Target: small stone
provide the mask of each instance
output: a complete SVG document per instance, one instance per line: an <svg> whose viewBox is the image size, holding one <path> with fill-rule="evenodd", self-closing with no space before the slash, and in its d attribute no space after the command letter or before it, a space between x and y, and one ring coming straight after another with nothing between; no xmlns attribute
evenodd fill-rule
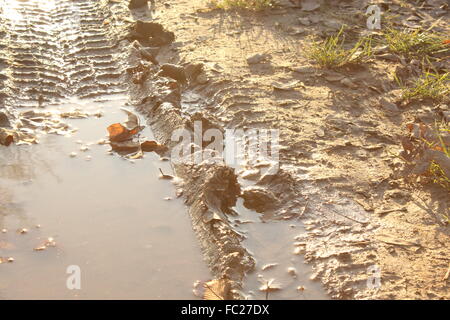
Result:
<svg viewBox="0 0 450 320"><path fill-rule="evenodd" d="M27 234L29 230L25 228L23 228L18 231L20 235L21 234Z"/></svg>
<svg viewBox="0 0 450 320"><path fill-rule="evenodd" d="M76 152L72 152L68 155L72 158L73 158L77 156L77 153Z"/></svg>
<svg viewBox="0 0 450 320"><path fill-rule="evenodd" d="M303 247L299 246L295 248L293 253L296 255L300 255L301 254L305 252L303 251L305 251Z"/></svg>
<svg viewBox="0 0 450 320"><path fill-rule="evenodd" d="M2 229L1 232L3 233L7 233L7 229Z"/></svg>
<svg viewBox="0 0 450 320"><path fill-rule="evenodd" d="M205 73L202 73L197 76L196 80L198 84L205 84L209 82L209 81Z"/></svg>
<svg viewBox="0 0 450 320"><path fill-rule="evenodd" d="M296 277L297 276L297 272L295 268L293 267L289 267L287 270L288 274L294 277Z"/></svg>
<svg viewBox="0 0 450 320"><path fill-rule="evenodd" d="M0 127L10 127L10 125L11 125L9 120L5 112L0 112Z"/></svg>
<svg viewBox="0 0 450 320"><path fill-rule="evenodd" d="M130 9L135 9L140 8L148 5L148 0L130 0L128 7Z"/></svg>
<svg viewBox="0 0 450 320"><path fill-rule="evenodd" d="M300 18L298 19L299 23L305 26L309 26L311 23L311 22L308 18L304 17L306 18Z"/></svg>
<svg viewBox="0 0 450 320"><path fill-rule="evenodd" d="M340 30L342 26L343 25L336 21L330 21L326 20L323 22L325 26L331 29L336 30Z"/></svg>
<svg viewBox="0 0 450 320"><path fill-rule="evenodd" d="M10 257L6 260L10 263L11 263L15 261L14 258Z"/></svg>
<svg viewBox="0 0 450 320"><path fill-rule="evenodd" d="M399 112L399 109L396 104L393 103L389 101L384 98L381 98L379 102L381 107L385 110L391 112Z"/></svg>
<svg viewBox="0 0 450 320"><path fill-rule="evenodd" d="M343 78L345 79L340 80L340 83L343 85L352 89L356 89L358 86L354 83L353 83L351 79L347 78Z"/></svg>
<svg viewBox="0 0 450 320"><path fill-rule="evenodd" d="M171 78L180 82L186 82L187 78L186 73L184 67L177 65L166 63L161 66L158 74L159 76L163 76Z"/></svg>
<svg viewBox="0 0 450 320"><path fill-rule="evenodd" d="M250 64L256 64L261 63L261 62L270 58L272 57L268 54L257 54L247 57L247 63Z"/></svg>

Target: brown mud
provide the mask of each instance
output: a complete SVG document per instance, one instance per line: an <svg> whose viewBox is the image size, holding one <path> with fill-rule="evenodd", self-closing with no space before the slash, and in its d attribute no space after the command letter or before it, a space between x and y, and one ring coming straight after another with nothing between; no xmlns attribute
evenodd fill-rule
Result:
<svg viewBox="0 0 450 320"><path fill-rule="evenodd" d="M85 45L102 41L105 31L115 40L113 45L101 46L90 69L76 81L67 82L65 75L70 69L77 76L85 66L75 53L68 53L57 46L48 46L57 56L73 55L73 63L67 63L65 71L51 71L49 89L39 88L42 99L34 90L24 96L26 101L12 101L22 86L14 76L7 76L3 84L4 101L9 121L18 119L17 106L32 101L34 107L42 100L51 104L68 90L86 96L128 84L130 102L146 116L157 141L168 147L167 156L176 144L171 138L174 129L183 128L193 131L194 121L201 121L204 129L268 128L280 130L280 168L275 175L264 175L259 167L250 166L239 172L223 165L187 162L173 163L174 173L183 181L177 186L188 204L192 224L210 269L216 279L228 279L231 285L227 297L243 299L246 275L261 266L245 245L245 237L233 223L236 203L242 197L247 207L260 213L260 220L275 224L277 220L299 222L304 226L292 240L292 250L312 266L311 280L321 282L332 299L449 299L448 280L444 278L449 265L449 229L443 217L449 216L449 195L438 186L413 184L397 173L401 163L393 154L400 153L406 124L417 117L430 124L449 108L447 100L439 104L424 102L394 110L384 109L379 99L395 93L396 86L391 76L392 72L407 65L401 58L374 59L364 66L336 71L319 69L304 57L304 49L310 41L307 36L321 37L337 31L342 23L350 24L355 34L364 34L366 1L352 1L341 4L327 4L312 12L305 12L283 0L281 7L259 14L209 9L205 1L166 1L130 11L127 1L94 1L103 15L95 18L97 23L92 41L75 37L74 43L80 42L80 55ZM30 58L20 57L20 67L6 58L1 62L8 74L42 74L38 70L47 69L45 54ZM442 17L434 26L448 31L448 12L432 8L420 11L420 22L427 26ZM102 85L95 75L103 70L107 73L117 69L111 63L121 63L117 81ZM413 7L391 0L387 7L404 19L415 12ZM381 287L371 288L368 284L373 268L381 271ZM10 27L2 32L17 38L21 31ZM17 54L6 44L2 49L13 55ZM30 36L38 39L42 31L33 31ZM82 1L70 1L83 11ZM263 59L247 60L257 54ZM248 184L249 170L254 180ZM46 72L35 83L41 82Z"/></svg>

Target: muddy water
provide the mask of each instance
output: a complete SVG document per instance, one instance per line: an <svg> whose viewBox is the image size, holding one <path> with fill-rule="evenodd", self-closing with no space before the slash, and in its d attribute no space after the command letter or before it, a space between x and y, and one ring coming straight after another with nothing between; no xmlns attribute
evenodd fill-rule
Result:
<svg viewBox="0 0 450 320"><path fill-rule="evenodd" d="M246 209L243 205L243 200L239 199L238 203L234 209L239 213L239 219L242 223L239 228L247 237L244 244L253 255L256 261L256 267L254 272L248 275L243 290L248 299L286 299L290 300L329 299L320 283L310 280L311 272L311 267L305 263L301 255L294 254L295 244L294 238L305 231L301 223L295 220L285 221L278 221L264 222L260 219L261 215L253 211ZM258 290L270 280L273 280L273 286L279 287L279 290L270 291L267 297L265 291ZM294 268L296 274L288 272L289 268Z"/></svg>
<svg viewBox="0 0 450 320"><path fill-rule="evenodd" d="M123 121L126 116L119 108L125 104L121 96L111 102L75 101L60 106L62 110L78 107L86 111L103 110L104 116L67 121L79 130L71 136L42 135L38 145L4 147L0 149L0 229L7 228L7 233L0 233L0 257L14 257L14 262L0 264L0 298L5 299L180 299L196 298L192 293L193 281L210 279L210 275L204 263L185 208L181 200L176 198L175 189L170 181L160 180L158 168L162 168L165 173L171 173L170 164L161 160L158 155L147 153L143 159L132 162L114 154L108 155L109 145L90 144L106 136L106 127L110 124ZM81 290L67 290L66 281L69 275L65 272L70 264L81 268ZM40 252L32 250L42 245L50 236L57 245ZM17 231L23 228L29 229L27 233L21 234ZM143 134L151 139L151 132L147 129ZM86 152L79 149L86 144L89 148ZM68 156L76 151L77 157Z"/></svg>

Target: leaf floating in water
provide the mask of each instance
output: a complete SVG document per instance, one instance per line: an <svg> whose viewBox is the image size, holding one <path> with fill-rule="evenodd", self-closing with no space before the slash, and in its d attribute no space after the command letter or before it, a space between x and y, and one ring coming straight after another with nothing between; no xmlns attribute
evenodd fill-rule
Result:
<svg viewBox="0 0 450 320"><path fill-rule="evenodd" d="M55 242L54 238L50 237L46 240L45 245L47 247L56 247L56 240Z"/></svg>
<svg viewBox="0 0 450 320"><path fill-rule="evenodd" d="M104 145L108 143L106 139L101 139L96 142L98 145Z"/></svg>
<svg viewBox="0 0 450 320"><path fill-rule="evenodd" d="M10 263L14 262L14 258L10 257L6 258L7 257L0 257L0 264L8 262Z"/></svg>
<svg viewBox="0 0 450 320"><path fill-rule="evenodd" d="M202 281L198 280L196 281L195 281L193 285L193 289L192 291L194 295L198 297L203 298L205 289L204 284Z"/></svg>
<svg viewBox="0 0 450 320"><path fill-rule="evenodd" d="M139 150L138 152L128 157L129 159L136 160L134 159L139 159L143 158L144 154L143 154L142 150Z"/></svg>
<svg viewBox="0 0 450 320"><path fill-rule="evenodd" d="M9 250L14 249L14 245L12 243L4 241L0 241L0 249L5 250Z"/></svg>
<svg viewBox="0 0 450 320"><path fill-rule="evenodd" d="M203 298L205 300L226 300L230 298L229 293L230 295L230 285L229 280L223 278L221 279L215 279L204 283L205 293L204 291Z"/></svg>
<svg viewBox="0 0 450 320"><path fill-rule="evenodd" d="M262 266L261 270L264 271L268 269L272 268L278 265L278 263L271 263L267 264L263 266Z"/></svg>
<svg viewBox="0 0 450 320"><path fill-rule="evenodd" d="M78 109L76 109L69 111L60 113L60 117L62 118L71 119L81 119L88 118L89 115L86 113Z"/></svg>
<svg viewBox="0 0 450 320"><path fill-rule="evenodd" d="M34 247L34 251L43 251L47 249L49 247L56 247L56 242L53 237L48 237L45 242L41 245L35 248Z"/></svg>
<svg viewBox="0 0 450 320"><path fill-rule="evenodd" d="M159 168L160 174L161 172L160 179L170 180L174 179L174 176L170 175L168 175L164 174L161 168Z"/></svg>
<svg viewBox="0 0 450 320"><path fill-rule="evenodd" d="M128 140L132 137L133 134L125 127L121 124L120 123L117 123L110 125L107 129L109 133L109 137L110 141L116 142L120 142Z"/></svg>
<svg viewBox="0 0 450 320"><path fill-rule="evenodd" d="M141 149L146 152L161 151L166 151L167 149L167 147L163 145L159 144L155 141L146 141L142 143L141 144Z"/></svg>
<svg viewBox="0 0 450 320"><path fill-rule="evenodd" d="M121 110L127 113L128 117L127 121L125 123L126 128L130 130L133 130L140 126L140 122L138 116L131 111L127 109L122 107Z"/></svg>
<svg viewBox="0 0 450 320"><path fill-rule="evenodd" d="M110 143L112 150L116 151L117 152L128 152L126 153L137 152L140 148L140 146L138 142L132 141L126 141L124 142L112 142Z"/></svg>
<svg viewBox="0 0 450 320"><path fill-rule="evenodd" d="M274 279L269 279L271 280L266 281L266 283L262 285L259 289L260 291L265 292L270 292L274 291L281 290L281 286L279 284L275 283L274 284Z"/></svg>

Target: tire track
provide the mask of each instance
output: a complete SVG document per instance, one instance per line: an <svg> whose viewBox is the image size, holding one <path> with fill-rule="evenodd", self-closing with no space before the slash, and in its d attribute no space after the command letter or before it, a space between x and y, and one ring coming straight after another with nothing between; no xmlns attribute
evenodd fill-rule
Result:
<svg viewBox="0 0 450 320"><path fill-rule="evenodd" d="M100 5L100 1L84 0L73 1L65 0L50 0L46 2L31 0L24 2L4 0L0 2L2 9L0 16L2 38L0 45L1 60L0 64L2 104L11 114L16 109L22 107L41 107L58 103L65 98L73 96L81 98L91 98L103 95L123 92L125 88L121 81L121 70L115 58L117 46L105 21L111 14Z"/></svg>

